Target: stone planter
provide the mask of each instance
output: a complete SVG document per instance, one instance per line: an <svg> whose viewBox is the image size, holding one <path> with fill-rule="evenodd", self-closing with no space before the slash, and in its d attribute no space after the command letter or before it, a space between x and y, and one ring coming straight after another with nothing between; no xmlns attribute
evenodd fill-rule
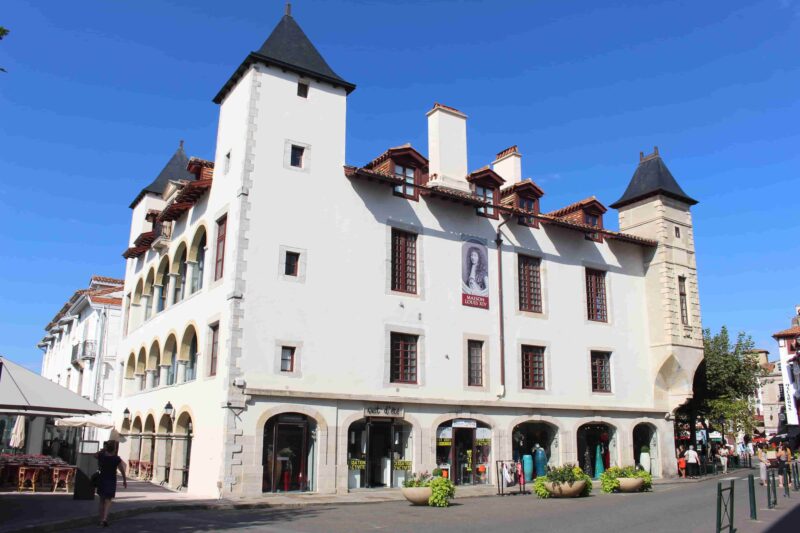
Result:
<svg viewBox="0 0 800 533"><path fill-rule="evenodd" d="M620 484L619 491L624 493L635 492L640 492L644 485L644 478L617 478Z"/></svg>
<svg viewBox="0 0 800 533"><path fill-rule="evenodd" d="M551 482L545 482L544 485L552 497L559 498L571 498L579 496L582 493L586 486L586 481L582 480L578 480L571 485L568 483L563 483L555 484Z"/></svg>
<svg viewBox="0 0 800 533"><path fill-rule="evenodd" d="M406 499L414 505L428 505L428 501L432 494L432 490L431 487L401 487L402 493Z"/></svg>

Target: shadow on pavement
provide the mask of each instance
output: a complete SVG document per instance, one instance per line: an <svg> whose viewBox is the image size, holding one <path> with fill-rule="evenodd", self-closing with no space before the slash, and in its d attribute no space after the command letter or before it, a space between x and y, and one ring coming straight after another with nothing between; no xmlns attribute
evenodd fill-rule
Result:
<svg viewBox="0 0 800 533"><path fill-rule="evenodd" d="M791 511L786 514L778 521L766 530L767 533L781 533L790 532L795 533L800 531L800 507L796 507Z"/></svg>

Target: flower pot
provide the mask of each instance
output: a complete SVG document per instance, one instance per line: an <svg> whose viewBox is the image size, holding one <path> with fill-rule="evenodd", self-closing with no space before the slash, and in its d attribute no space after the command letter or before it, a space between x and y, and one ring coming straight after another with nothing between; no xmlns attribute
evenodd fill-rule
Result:
<svg viewBox="0 0 800 533"><path fill-rule="evenodd" d="M651 473L651 458L649 452L640 452L639 462L642 467L646 472Z"/></svg>
<svg viewBox="0 0 800 533"><path fill-rule="evenodd" d="M555 484L549 481L544 483L544 485L552 497L561 498L570 498L579 496L585 488L586 484L586 480L578 480L571 485L568 483L563 483Z"/></svg>
<svg viewBox="0 0 800 533"><path fill-rule="evenodd" d="M414 505L428 505L428 501L432 494L432 490L431 487L402 487L402 493L406 499Z"/></svg>
<svg viewBox="0 0 800 533"><path fill-rule="evenodd" d="M619 489L620 492L637 492L641 491L644 485L644 478L617 478L620 484Z"/></svg>

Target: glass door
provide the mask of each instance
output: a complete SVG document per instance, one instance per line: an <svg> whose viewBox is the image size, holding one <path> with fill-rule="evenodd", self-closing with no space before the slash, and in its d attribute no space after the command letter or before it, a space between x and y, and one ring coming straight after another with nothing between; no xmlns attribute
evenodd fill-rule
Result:
<svg viewBox="0 0 800 533"><path fill-rule="evenodd" d="M279 422L276 426L272 470L273 476L272 485L273 491L287 492L292 491L306 491L306 459L305 455L307 435L307 423L287 423Z"/></svg>

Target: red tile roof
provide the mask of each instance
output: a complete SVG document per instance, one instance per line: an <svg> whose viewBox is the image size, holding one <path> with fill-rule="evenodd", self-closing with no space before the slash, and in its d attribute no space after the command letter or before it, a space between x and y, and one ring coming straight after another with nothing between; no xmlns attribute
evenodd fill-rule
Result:
<svg viewBox="0 0 800 533"><path fill-rule="evenodd" d="M591 196L589 197L547 214L548 215L553 217L560 218L568 214L587 207L594 204L599 207L604 214L607 210L603 204L599 202L595 196Z"/></svg>
<svg viewBox="0 0 800 533"><path fill-rule="evenodd" d="M120 279L96 275L93 275L90 280L90 282L95 282L113 284L122 286L124 283L124 279Z"/></svg>
<svg viewBox="0 0 800 533"><path fill-rule="evenodd" d="M794 326L790 328L776 333L771 336L774 338L787 338L796 337L800 336L800 326Z"/></svg>

